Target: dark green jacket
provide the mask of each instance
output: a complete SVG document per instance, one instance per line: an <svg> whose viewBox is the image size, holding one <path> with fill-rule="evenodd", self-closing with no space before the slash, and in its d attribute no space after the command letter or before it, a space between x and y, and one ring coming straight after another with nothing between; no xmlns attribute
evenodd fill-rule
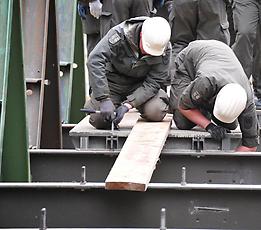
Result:
<svg viewBox="0 0 261 230"><path fill-rule="evenodd" d="M139 52L139 39L142 25L146 17L138 17L126 21L112 28L102 40L101 40L90 54L89 59L87 64L88 68L90 82L93 92L93 97L99 101L110 96L110 90L116 91L119 94L127 97L128 102L132 104L136 108L154 96L163 85L165 85L168 79L168 73L171 51L171 47L170 43L162 56L141 56Z"/></svg>
<svg viewBox="0 0 261 230"><path fill-rule="evenodd" d="M239 123L242 134L242 145L250 147L257 146L259 133L258 127L258 123L255 106L253 98L253 93L248 79L242 67L231 48L220 41L212 40L199 40L190 43L187 48L183 49L178 55L175 61L176 71L171 83L173 91L177 96L170 99L173 109L180 107L184 109L192 109L197 108L212 113L216 97L220 89L228 83L238 83L244 88L247 94L247 102L245 110L240 115L238 118Z"/></svg>

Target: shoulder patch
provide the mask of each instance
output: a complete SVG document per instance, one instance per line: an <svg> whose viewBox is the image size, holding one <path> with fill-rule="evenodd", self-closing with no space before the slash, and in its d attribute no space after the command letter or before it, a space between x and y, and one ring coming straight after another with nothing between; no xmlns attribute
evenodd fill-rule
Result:
<svg viewBox="0 0 261 230"><path fill-rule="evenodd" d="M109 41L110 44L114 45L120 41L121 39L120 35L116 32L110 36Z"/></svg>

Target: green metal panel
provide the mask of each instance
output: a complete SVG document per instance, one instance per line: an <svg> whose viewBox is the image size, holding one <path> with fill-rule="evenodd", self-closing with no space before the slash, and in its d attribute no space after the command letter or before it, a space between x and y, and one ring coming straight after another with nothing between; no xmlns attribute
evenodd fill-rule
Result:
<svg viewBox="0 0 261 230"><path fill-rule="evenodd" d="M8 31L10 27L10 16L8 19L8 17L10 14L10 2L6 1L0 1L0 27L2 32L0 34L0 79L0 99L2 102L3 96L3 86L5 82L5 80L3 76L5 76L6 69L7 55L7 36L10 34L6 32Z"/></svg>
<svg viewBox="0 0 261 230"><path fill-rule="evenodd" d="M77 123L84 118L85 114L79 111L83 107L85 100L85 77L84 64L85 66L84 57L83 37L82 28L82 24L79 16L77 16L76 19L76 25L75 40L74 61L77 65L77 66L78 67L73 70L73 78L71 104L70 117L69 122L72 123Z"/></svg>
<svg viewBox="0 0 261 230"><path fill-rule="evenodd" d="M0 6L6 10L7 24L6 30L3 30L2 34L6 34L5 44L4 76L0 77L4 79L4 83L2 89L3 102L2 106L1 123L1 132L3 140L2 151L2 157L1 180L4 181L30 181L30 170L29 163L28 144L26 120L25 97L25 85L23 71L22 43L21 38L20 1L16 1L14 5L12 0L2 0Z"/></svg>
<svg viewBox="0 0 261 230"><path fill-rule="evenodd" d="M68 123L69 118L70 106L71 102L73 69L74 50L75 32L76 10L76 6L77 2L76 0L56 0L57 21L58 35L58 42L60 71L62 72L62 76L60 78L60 83L61 89L60 93L61 105L61 119L64 123Z"/></svg>
<svg viewBox="0 0 261 230"><path fill-rule="evenodd" d="M0 124L0 174L1 172L2 165L3 143L4 130L5 118L5 108L6 100L3 100L6 98L7 84L7 71L8 65L7 65L9 58L9 45L8 41L10 40L10 34L11 16L11 12L12 14L11 7L12 3L13 2L5 0L7 1L0 1L0 28L4 32L0 33L0 96L1 106L0 119L1 117Z"/></svg>

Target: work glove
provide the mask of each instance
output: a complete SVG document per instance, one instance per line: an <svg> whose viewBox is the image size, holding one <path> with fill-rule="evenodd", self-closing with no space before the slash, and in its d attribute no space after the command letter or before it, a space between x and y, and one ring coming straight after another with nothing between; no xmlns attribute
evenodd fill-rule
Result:
<svg viewBox="0 0 261 230"><path fill-rule="evenodd" d="M126 113L130 110L129 109L127 106L123 105L122 105L118 107L115 112L116 112L116 116L114 120L113 121L116 126L120 123L123 118L125 114Z"/></svg>
<svg viewBox="0 0 261 230"><path fill-rule="evenodd" d="M102 2L101 4L100 0L96 0L89 2L90 12L92 16L98 19L99 19L100 15L101 17L102 11Z"/></svg>
<svg viewBox="0 0 261 230"><path fill-rule="evenodd" d="M115 108L115 107L111 100L107 98L108 99L105 99L101 101L100 102L100 110L101 114L105 121L112 121L115 117L115 112L114 114Z"/></svg>
<svg viewBox="0 0 261 230"><path fill-rule="evenodd" d="M82 4L84 3L79 2L77 7L79 16L83 19L86 19L86 5Z"/></svg>
<svg viewBox="0 0 261 230"><path fill-rule="evenodd" d="M221 126L218 126L212 123L211 123L206 127L206 131L210 133L212 138L218 141L220 141L223 137L224 139L226 132L227 134L227 129Z"/></svg>

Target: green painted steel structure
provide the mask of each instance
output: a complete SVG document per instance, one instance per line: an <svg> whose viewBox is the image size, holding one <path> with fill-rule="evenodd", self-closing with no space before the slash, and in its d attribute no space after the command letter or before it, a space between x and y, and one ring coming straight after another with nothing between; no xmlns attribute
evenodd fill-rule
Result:
<svg viewBox="0 0 261 230"><path fill-rule="evenodd" d="M77 14L76 19L75 44L74 57L74 61L77 65L77 68L74 69L73 74L72 90L71 103L71 107L69 121L71 123L77 123L84 118L85 114L81 113L80 110L83 106L85 101L85 73L84 68L85 64L84 59L84 48L83 39L82 26L81 21L79 16Z"/></svg>
<svg viewBox="0 0 261 230"><path fill-rule="evenodd" d="M28 143L26 119L25 96L25 85L23 71L22 39L21 32L21 28L20 1L13 2L13 0L0 0L0 27L2 31L0 34L0 79L2 79L0 84L2 107L1 111L0 154L0 163L1 181L23 182L30 181L30 164L28 150Z"/></svg>
<svg viewBox="0 0 261 230"><path fill-rule="evenodd" d="M76 12L77 0L57 0L56 3L57 18L58 38L58 43L60 71L62 72L60 79L60 83L61 91L60 89L61 109L61 119L63 123L77 123L83 118L83 114L79 112L84 103L85 92L84 65L84 54L83 43L82 38L83 38L81 22Z"/></svg>

